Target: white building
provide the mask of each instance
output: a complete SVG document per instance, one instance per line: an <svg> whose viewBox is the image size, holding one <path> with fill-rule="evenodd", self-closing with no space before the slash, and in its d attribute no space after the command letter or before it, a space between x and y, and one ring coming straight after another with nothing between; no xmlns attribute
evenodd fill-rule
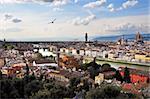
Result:
<svg viewBox="0 0 150 99"><path fill-rule="evenodd" d="M65 53L65 48L60 48L60 52L63 53Z"/></svg>
<svg viewBox="0 0 150 99"><path fill-rule="evenodd" d="M50 66L54 67L58 67L58 64L54 63L46 62L36 63L36 61L33 61L33 66L41 67Z"/></svg>
<svg viewBox="0 0 150 99"><path fill-rule="evenodd" d="M51 56L56 57L57 55L47 49L39 49L39 53L43 54L41 55L45 57L46 56Z"/></svg>
<svg viewBox="0 0 150 99"><path fill-rule="evenodd" d="M72 55L77 55L77 50L76 49L72 49Z"/></svg>
<svg viewBox="0 0 150 99"><path fill-rule="evenodd" d="M85 54L86 56L90 56L91 58L92 54L91 50L85 50Z"/></svg>
<svg viewBox="0 0 150 99"><path fill-rule="evenodd" d="M105 57L109 54L108 53L107 51L103 51L103 56L102 54L103 58L107 58Z"/></svg>
<svg viewBox="0 0 150 99"><path fill-rule="evenodd" d="M80 55L83 56L85 55L85 50L81 49L80 51Z"/></svg>
<svg viewBox="0 0 150 99"><path fill-rule="evenodd" d="M97 50L92 50L91 53L92 58L93 57L97 57Z"/></svg>

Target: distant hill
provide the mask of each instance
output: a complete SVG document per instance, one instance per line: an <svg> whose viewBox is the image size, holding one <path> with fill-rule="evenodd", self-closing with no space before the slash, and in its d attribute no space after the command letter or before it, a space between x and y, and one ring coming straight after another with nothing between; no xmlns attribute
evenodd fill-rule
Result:
<svg viewBox="0 0 150 99"><path fill-rule="evenodd" d="M137 34L125 34L127 35L123 35L109 36L103 36L99 37L101 36L93 38L93 40L102 41L116 41L121 37L123 36L125 40L126 38L128 41L132 41L135 40L135 35ZM143 38L144 36L144 41L150 41L150 33L148 34L142 34Z"/></svg>

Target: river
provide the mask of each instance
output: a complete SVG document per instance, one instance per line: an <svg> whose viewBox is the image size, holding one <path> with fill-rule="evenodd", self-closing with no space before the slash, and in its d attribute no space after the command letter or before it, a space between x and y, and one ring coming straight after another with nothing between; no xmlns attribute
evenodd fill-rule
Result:
<svg viewBox="0 0 150 99"><path fill-rule="evenodd" d="M150 66L138 65L132 64L122 63L110 62L103 60L96 60L96 63L101 65L105 63L107 63L111 65L111 67L113 67L117 69L120 67L126 67L140 70L149 71L150 71ZM88 61L86 59L86 62L88 62L93 61L91 59L89 60L88 58Z"/></svg>

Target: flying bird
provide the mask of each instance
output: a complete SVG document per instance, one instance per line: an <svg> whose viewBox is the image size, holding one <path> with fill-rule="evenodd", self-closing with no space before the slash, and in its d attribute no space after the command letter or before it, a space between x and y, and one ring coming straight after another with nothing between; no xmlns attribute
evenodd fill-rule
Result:
<svg viewBox="0 0 150 99"><path fill-rule="evenodd" d="M55 19L48 23L49 24L54 23L56 21L56 17Z"/></svg>

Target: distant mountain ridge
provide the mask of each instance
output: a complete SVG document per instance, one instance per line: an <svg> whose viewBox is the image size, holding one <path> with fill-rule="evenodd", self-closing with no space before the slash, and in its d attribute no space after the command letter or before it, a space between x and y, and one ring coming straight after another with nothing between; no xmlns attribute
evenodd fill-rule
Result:
<svg viewBox="0 0 150 99"><path fill-rule="evenodd" d="M122 37L127 40L130 41L136 40L135 39L136 34L124 34L126 35L122 35L108 36L103 36L99 37L101 36L93 38L93 40L102 41L116 41L120 38ZM144 41L150 41L150 33L146 33L148 34L142 34L142 35L144 39Z"/></svg>

